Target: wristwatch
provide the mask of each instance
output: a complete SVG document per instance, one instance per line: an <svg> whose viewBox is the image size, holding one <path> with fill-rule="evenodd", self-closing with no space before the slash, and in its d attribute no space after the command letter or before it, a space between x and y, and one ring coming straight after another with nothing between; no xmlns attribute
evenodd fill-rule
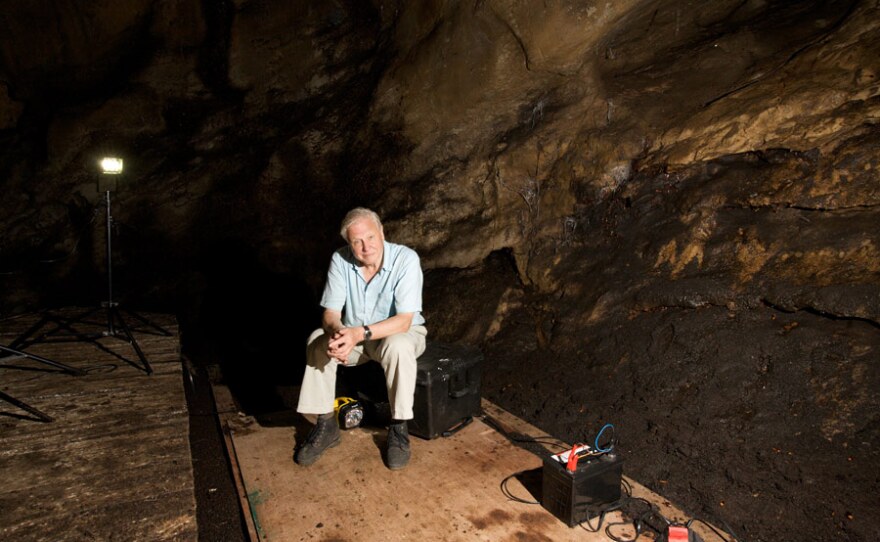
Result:
<svg viewBox="0 0 880 542"><path fill-rule="evenodd" d="M368 326L365 325L363 326L364 330L364 340L366 341L371 340L372 334L372 332Z"/></svg>

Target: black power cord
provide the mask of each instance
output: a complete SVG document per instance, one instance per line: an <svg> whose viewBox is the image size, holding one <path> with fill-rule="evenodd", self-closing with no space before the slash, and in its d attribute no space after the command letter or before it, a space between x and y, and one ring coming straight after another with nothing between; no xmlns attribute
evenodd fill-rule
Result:
<svg viewBox="0 0 880 542"><path fill-rule="evenodd" d="M500 486L502 493L510 500L524 504L536 505L541 504L540 502L521 498L513 494L507 486L508 482L513 478L526 474L528 471L520 471L506 477L501 481Z"/></svg>
<svg viewBox="0 0 880 542"><path fill-rule="evenodd" d="M662 515L654 505L645 499L631 496L631 488L626 497L621 502L619 507L624 514L634 518L630 521L610 523L606 526L605 534L615 542L635 542L647 528L657 534L656 541L663 542L667 540L669 527L676 525L681 526ZM701 523L709 529L723 542L744 542L735 535L730 527L725 523L726 531L721 531L706 521L698 518L692 518L683 525L690 531L694 523ZM614 527L632 524L636 534L633 538L625 538L614 534L611 530ZM640 512L636 510L628 510L635 503L642 503L647 506L647 510ZM691 532L694 541L699 542L704 540L695 533Z"/></svg>
<svg viewBox="0 0 880 542"><path fill-rule="evenodd" d="M743 542L733 531L727 523L721 520L724 525L726 534L732 537L729 541L726 539L719 530L709 523L699 518L693 518L686 523L686 527L691 528L692 523L701 523L709 529L724 542Z"/></svg>

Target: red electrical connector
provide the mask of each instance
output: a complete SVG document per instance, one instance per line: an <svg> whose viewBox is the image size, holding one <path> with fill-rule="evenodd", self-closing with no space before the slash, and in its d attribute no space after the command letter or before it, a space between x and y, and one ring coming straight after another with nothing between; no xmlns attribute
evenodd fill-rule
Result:
<svg viewBox="0 0 880 542"><path fill-rule="evenodd" d="M575 443L570 451L566 468L570 472L575 472L577 468L578 458L577 450L580 444Z"/></svg>
<svg viewBox="0 0 880 542"><path fill-rule="evenodd" d="M678 526L670 525L668 528L668 536L667 538L668 542L689 542L689 529L685 526Z"/></svg>

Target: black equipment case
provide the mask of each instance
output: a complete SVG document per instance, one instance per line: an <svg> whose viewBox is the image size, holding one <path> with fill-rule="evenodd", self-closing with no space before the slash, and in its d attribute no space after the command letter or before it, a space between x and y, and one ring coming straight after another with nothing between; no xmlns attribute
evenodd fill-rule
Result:
<svg viewBox="0 0 880 542"><path fill-rule="evenodd" d="M430 439L450 434L470 423L474 416L481 415L481 375L483 356L479 349L463 345L440 343L428 341L425 352L418 358L418 369L414 402L414 417L408 424L409 430L412 434L423 438Z"/></svg>

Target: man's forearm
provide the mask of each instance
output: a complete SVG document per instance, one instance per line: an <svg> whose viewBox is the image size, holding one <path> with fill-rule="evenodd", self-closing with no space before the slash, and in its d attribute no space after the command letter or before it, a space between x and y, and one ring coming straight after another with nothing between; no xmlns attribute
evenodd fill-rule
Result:
<svg viewBox="0 0 880 542"><path fill-rule="evenodd" d="M341 312L329 310L325 310L322 317L322 327L327 335L331 336L344 327L341 320L342 314Z"/></svg>
<svg viewBox="0 0 880 542"><path fill-rule="evenodd" d="M365 330L363 326L355 326L347 329L342 323L340 312L325 310L323 317L322 326L326 334L337 339L337 333L351 338L351 347L365 339ZM373 340L381 339L399 333L406 333L412 325L413 313L405 313L396 315L384 320L369 325Z"/></svg>
<svg viewBox="0 0 880 542"><path fill-rule="evenodd" d="M393 316L385 320L369 325L372 335L372 340L381 339L399 333L404 333L408 331L411 326L413 318L413 313L406 313ZM363 329L360 333L363 334Z"/></svg>

